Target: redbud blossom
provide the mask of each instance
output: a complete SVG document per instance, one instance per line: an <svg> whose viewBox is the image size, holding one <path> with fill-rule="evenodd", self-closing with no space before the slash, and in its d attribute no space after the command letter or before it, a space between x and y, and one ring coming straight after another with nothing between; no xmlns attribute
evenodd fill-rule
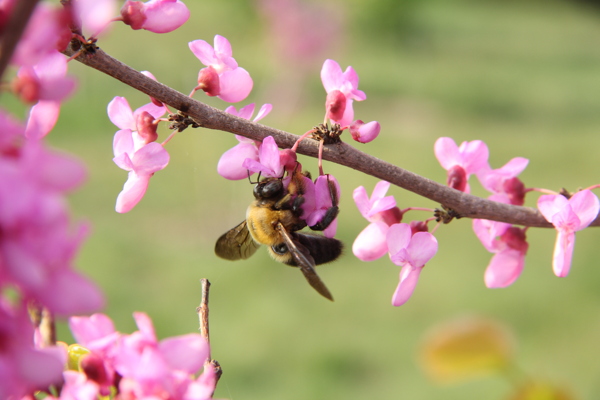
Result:
<svg viewBox="0 0 600 400"><path fill-rule="evenodd" d="M244 100L249 94L253 86L253 82L248 72L244 69L240 67L232 56L232 51L231 46L228 40L220 35L216 35L214 41L214 48L204 40L196 40L189 43L189 48L200 61L208 67L212 67L218 76L218 90L213 87L217 83L211 72L199 72L199 89L205 90L205 86L212 95L216 95L223 100L227 102L234 103Z"/></svg>
<svg viewBox="0 0 600 400"><path fill-rule="evenodd" d="M246 138L235 134L236 139L240 142L238 144L224 153L219 160L217 167L217 172L226 179L235 180L246 179L248 176L248 170L242 166L245 159L249 158L258 162L259 158L258 152L261 142ZM251 103L237 111L233 105L224 110L233 115L246 119L250 119L254 112L255 104ZM256 122L262 119L270 112L272 108L271 104L264 104L253 121ZM284 161L284 165L288 164L289 160L287 157Z"/></svg>
<svg viewBox="0 0 600 400"><path fill-rule="evenodd" d="M448 170L448 186L469 194L470 190L468 179L471 174L476 174L483 170L489 170L488 159L489 152L487 147L484 142L478 140L470 142L463 142L458 148L452 138L442 137L436 141L434 148L436 157L444 169Z"/></svg>
<svg viewBox="0 0 600 400"><path fill-rule="evenodd" d="M284 166L281 162L279 149L275 141L272 136L268 136L263 141L259 151L259 160L257 161L248 157L243 161L242 166L253 173L258 173L258 172L267 177L283 177Z"/></svg>
<svg viewBox="0 0 600 400"><path fill-rule="evenodd" d="M525 187L517 177L528 165L528 159L517 157L512 159L502 167L497 169L485 168L476 173L479 180L484 188L494 194L488 198L492 200L515 205L524 205Z"/></svg>
<svg viewBox="0 0 600 400"><path fill-rule="evenodd" d="M339 64L333 60L328 59L324 63L321 72L321 80L328 95L326 105L326 117L331 119L336 123L340 124L342 128L349 126L354 119L353 100L361 101L366 99L365 93L357 89L359 79L358 75L352 67L348 67L343 73ZM345 101L345 105L343 108L340 103Z"/></svg>
<svg viewBox="0 0 600 400"><path fill-rule="evenodd" d="M117 11L115 0L79 0L72 3L75 16L81 20L81 26L88 36L95 35L104 30L115 16Z"/></svg>
<svg viewBox="0 0 600 400"><path fill-rule="evenodd" d="M583 229L590 225L597 216L600 209L600 203L597 197L589 190L583 190L576 193L569 199L561 195L544 195L539 197L537 206L541 213L548 221L552 223L558 232L553 255L553 269L556 276L560 277L564 277L568 275L570 269L575 240L575 232Z"/></svg>
<svg viewBox="0 0 600 400"><path fill-rule="evenodd" d="M405 223L391 225L386 236L390 257L393 263L402 267L400 274L400 281L392 298L392 304L395 306L403 305L412 296L422 270L425 265L436 253L438 248L438 244L436 239L430 232L418 232L413 235L410 225Z"/></svg>
<svg viewBox="0 0 600 400"><path fill-rule="evenodd" d="M185 4L178 0L152 0L145 2L127 0L121 9L121 13L124 23L131 26L133 30L144 29L156 33L168 33L182 26L189 18L190 13Z"/></svg>
<svg viewBox="0 0 600 400"><path fill-rule="evenodd" d="M350 126L350 132L353 139L361 143L367 143L375 139L379 135L381 128L379 122L373 121L365 123L361 120L355 120Z"/></svg>
<svg viewBox="0 0 600 400"><path fill-rule="evenodd" d="M393 196L385 196L386 193L390 186L390 182L380 181L375 187L369 200L366 189L362 186L355 189L353 193L353 198L362 216L367 219L370 223L357 237L353 244L352 250L354 255L362 261L372 261L381 257L388 252L386 237L387 232L390 226L401 221L403 215L396 206L396 202Z"/></svg>
<svg viewBox="0 0 600 400"><path fill-rule="evenodd" d="M523 271L526 253L528 249L528 243L526 242L525 229L514 227L506 223L487 220L473 219L473 228L476 235L480 240L486 249L494 254L485 272L484 279L485 283L488 288L502 288L513 284Z"/></svg>

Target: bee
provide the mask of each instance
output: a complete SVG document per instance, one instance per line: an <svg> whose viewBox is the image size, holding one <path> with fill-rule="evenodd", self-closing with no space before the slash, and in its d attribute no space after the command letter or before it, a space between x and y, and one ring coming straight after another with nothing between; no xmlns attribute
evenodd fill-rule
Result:
<svg viewBox="0 0 600 400"><path fill-rule="evenodd" d="M268 252L276 261L299 268L310 285L321 295L333 301L332 295L315 271L315 266L335 260L341 255L343 245L339 240L315 234L298 232L308 225L301 217L305 190L305 175L296 168L286 188L283 178L266 178L256 184L253 191L255 201L248 207L245 220L221 236L216 242L215 255L228 260L248 259L262 245L268 246ZM339 210L337 204L337 192L332 182L329 182L329 189L333 205L329 208L321 221L309 228L316 230L325 230L336 217Z"/></svg>

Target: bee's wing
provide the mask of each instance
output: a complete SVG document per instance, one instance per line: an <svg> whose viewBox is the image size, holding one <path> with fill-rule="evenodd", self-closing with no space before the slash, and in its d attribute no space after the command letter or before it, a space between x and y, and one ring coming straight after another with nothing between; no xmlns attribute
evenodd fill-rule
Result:
<svg viewBox="0 0 600 400"><path fill-rule="evenodd" d="M317 274L314 268L315 263L313 258L307 248L297 241L293 239L282 224L278 221L277 228L294 260L308 282L318 293L330 300L333 301L332 295Z"/></svg>
<svg viewBox="0 0 600 400"><path fill-rule="evenodd" d="M215 247L215 252L217 256L229 260L233 260L246 259L253 255L260 246L261 245L254 241L248 229L246 219L244 221L221 236L217 241Z"/></svg>

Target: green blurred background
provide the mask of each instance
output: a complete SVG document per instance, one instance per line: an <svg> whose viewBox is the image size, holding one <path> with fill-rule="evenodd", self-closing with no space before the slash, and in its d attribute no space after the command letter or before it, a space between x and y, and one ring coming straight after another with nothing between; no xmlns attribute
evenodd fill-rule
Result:
<svg viewBox="0 0 600 400"><path fill-rule="evenodd" d="M358 261L351 253L352 241L367 224L353 204L351 190L362 184L370 192L377 180L352 170L325 162L326 171L335 174L342 187L339 237L347 246L342 259L318 270L337 301L330 303L316 294L297 271L271 261L264 249L246 262L226 262L213 254L215 239L242 220L253 195L248 181L227 181L216 174L216 163L223 152L238 142L231 134L200 129L183 131L167 145L172 163L153 177L145 198L130 214L118 215L113 206L127 175L112 163L112 137L117 128L107 119L106 106L114 96L126 96L134 109L147 102L147 97L96 71L73 62L70 71L80 79L80 90L63 108L61 119L48 141L79 156L89 165L89 181L70 198L76 216L92 224L92 232L81 251L76 264L101 286L109 300L106 310L121 332L134 331L133 310L150 314L160 338L194 332L199 328L195 311L200 299L200 277L211 280L210 327L213 357L221 363L224 372L215 397L235 399L504 399L512 390L511 382L496 376L452 386L440 386L429 380L420 369L416 355L424 334L436 323L471 313L503 321L516 334L518 363L524 371L567 388L579 399L600 399L600 277L597 229L579 232L571 275L561 280L550 270L555 231L535 228L528 232L530 247L522 277L508 289L490 290L483 285L483 273L491 257L474 236L470 220L455 221L438 229L439 253L426 267L412 299L399 309L389 305L400 270L385 257L369 264ZM600 10L589 3L552 0L528 1L359 0L328 2L299 2L304 7L312 7L298 29L290 21L301 13L291 11L274 19L289 29L279 32L261 4L251 0L188 1L193 17L174 34L157 35L117 25L98 43L105 51L138 70L150 70L162 82L186 94L194 87L200 64L188 49L188 41L223 35L231 41L235 59L254 77L255 89L243 104L272 102L274 110L261 122L299 135L323 120L324 96L318 73L326 57L355 68L368 99L355 105L356 118L381 122L383 132L375 142L358 147L370 154L443 183L446 175L433 155L433 142L442 135L458 141L482 139L490 146L490 164L496 169L517 155L531 160L521 178L528 187L576 189L598 183L600 112ZM303 56L285 46L285 38L299 39L316 33L318 48ZM390 189L401 207L436 207L434 203L397 188ZM195 97L223 110L228 104L199 93ZM303 159L304 168L317 171L315 159ZM407 220L428 218L426 213L412 212ZM487 196L475 180L472 193ZM531 194L526 204L534 207L537 195ZM68 339L64 324L59 333Z"/></svg>

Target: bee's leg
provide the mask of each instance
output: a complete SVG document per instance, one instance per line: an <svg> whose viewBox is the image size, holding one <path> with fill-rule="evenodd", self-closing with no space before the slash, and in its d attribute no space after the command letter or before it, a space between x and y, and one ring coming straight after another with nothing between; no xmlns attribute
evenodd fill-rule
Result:
<svg viewBox="0 0 600 400"><path fill-rule="evenodd" d="M332 206L328 208L323 218L314 225L309 227L311 228L309 229L321 231L326 229L333 222L337 216L339 212L339 206L338 208L339 201L336 188L333 182L329 180L329 174L327 174L327 179L330 196L331 196Z"/></svg>
<svg viewBox="0 0 600 400"><path fill-rule="evenodd" d="M282 198L273 205L274 209L279 210L286 209L290 209L291 197L292 197L290 193L288 193Z"/></svg>

